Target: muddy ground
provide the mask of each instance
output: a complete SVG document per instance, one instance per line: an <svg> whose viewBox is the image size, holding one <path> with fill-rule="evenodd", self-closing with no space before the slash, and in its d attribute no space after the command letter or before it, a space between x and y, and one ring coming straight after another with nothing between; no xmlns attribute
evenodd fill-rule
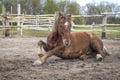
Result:
<svg viewBox="0 0 120 80"><path fill-rule="evenodd" d="M40 66L32 66L32 64L37 58L38 60L37 51L37 42L38 42L40 38L38 38L33 37L31 38L0 38L0 80L120 80L120 40L103 40L103 41L105 45L108 49L111 54L111 56L107 56L102 62L97 62L94 58L92 59L88 59L84 61L78 59L64 60L56 57L52 57L48 59L46 63ZM41 39L45 40L45 38L41 38Z"/></svg>

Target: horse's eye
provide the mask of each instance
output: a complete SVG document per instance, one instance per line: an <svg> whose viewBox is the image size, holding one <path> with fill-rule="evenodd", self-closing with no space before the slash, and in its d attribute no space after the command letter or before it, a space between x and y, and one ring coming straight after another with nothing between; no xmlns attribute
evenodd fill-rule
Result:
<svg viewBox="0 0 120 80"><path fill-rule="evenodd" d="M66 32L69 32L68 28L67 30L66 28Z"/></svg>
<svg viewBox="0 0 120 80"><path fill-rule="evenodd" d="M60 19L64 18L62 17L64 16L60 16Z"/></svg>

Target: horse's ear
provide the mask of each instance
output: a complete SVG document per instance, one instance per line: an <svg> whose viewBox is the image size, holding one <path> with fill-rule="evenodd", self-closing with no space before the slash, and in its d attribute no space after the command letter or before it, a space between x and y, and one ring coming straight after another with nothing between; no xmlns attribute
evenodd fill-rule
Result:
<svg viewBox="0 0 120 80"><path fill-rule="evenodd" d="M62 16L62 12L58 12L58 15L61 16Z"/></svg>
<svg viewBox="0 0 120 80"><path fill-rule="evenodd" d="M68 20L72 20L72 14L67 14L67 18Z"/></svg>
<svg viewBox="0 0 120 80"><path fill-rule="evenodd" d="M68 17L72 17L72 14L67 14Z"/></svg>

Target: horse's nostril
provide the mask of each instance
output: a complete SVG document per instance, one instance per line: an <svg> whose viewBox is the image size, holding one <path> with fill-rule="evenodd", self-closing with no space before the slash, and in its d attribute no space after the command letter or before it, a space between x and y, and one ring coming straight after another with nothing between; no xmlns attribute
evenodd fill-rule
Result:
<svg viewBox="0 0 120 80"><path fill-rule="evenodd" d="M63 40L63 44L66 46L69 46L70 44L70 42L65 40Z"/></svg>
<svg viewBox="0 0 120 80"><path fill-rule="evenodd" d="M69 44L69 42L65 42L65 45L68 46Z"/></svg>

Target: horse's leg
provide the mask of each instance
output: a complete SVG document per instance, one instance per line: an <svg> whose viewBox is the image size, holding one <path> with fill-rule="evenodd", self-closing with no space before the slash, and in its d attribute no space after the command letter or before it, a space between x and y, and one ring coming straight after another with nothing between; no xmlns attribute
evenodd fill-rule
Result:
<svg viewBox="0 0 120 80"><path fill-rule="evenodd" d="M101 46L100 44L97 40L93 40L92 43L92 45L91 45L93 49L97 52L96 58L98 61L102 61L102 60L104 56L102 48L102 44Z"/></svg>
<svg viewBox="0 0 120 80"><path fill-rule="evenodd" d="M60 45L62 46L59 46L49 51L38 60L32 64L35 65L40 65L44 63L48 57L52 56L53 55L54 55L63 48L64 48L64 45Z"/></svg>
<svg viewBox="0 0 120 80"><path fill-rule="evenodd" d="M93 53L89 54L84 54L80 56L81 61L82 60L85 60L91 58L92 58L96 55L93 55Z"/></svg>
<svg viewBox="0 0 120 80"><path fill-rule="evenodd" d="M47 52L49 50L49 46L47 45L48 44L43 41L41 39L38 43L39 48L38 49L38 56L41 57L43 56L42 52L42 48Z"/></svg>

